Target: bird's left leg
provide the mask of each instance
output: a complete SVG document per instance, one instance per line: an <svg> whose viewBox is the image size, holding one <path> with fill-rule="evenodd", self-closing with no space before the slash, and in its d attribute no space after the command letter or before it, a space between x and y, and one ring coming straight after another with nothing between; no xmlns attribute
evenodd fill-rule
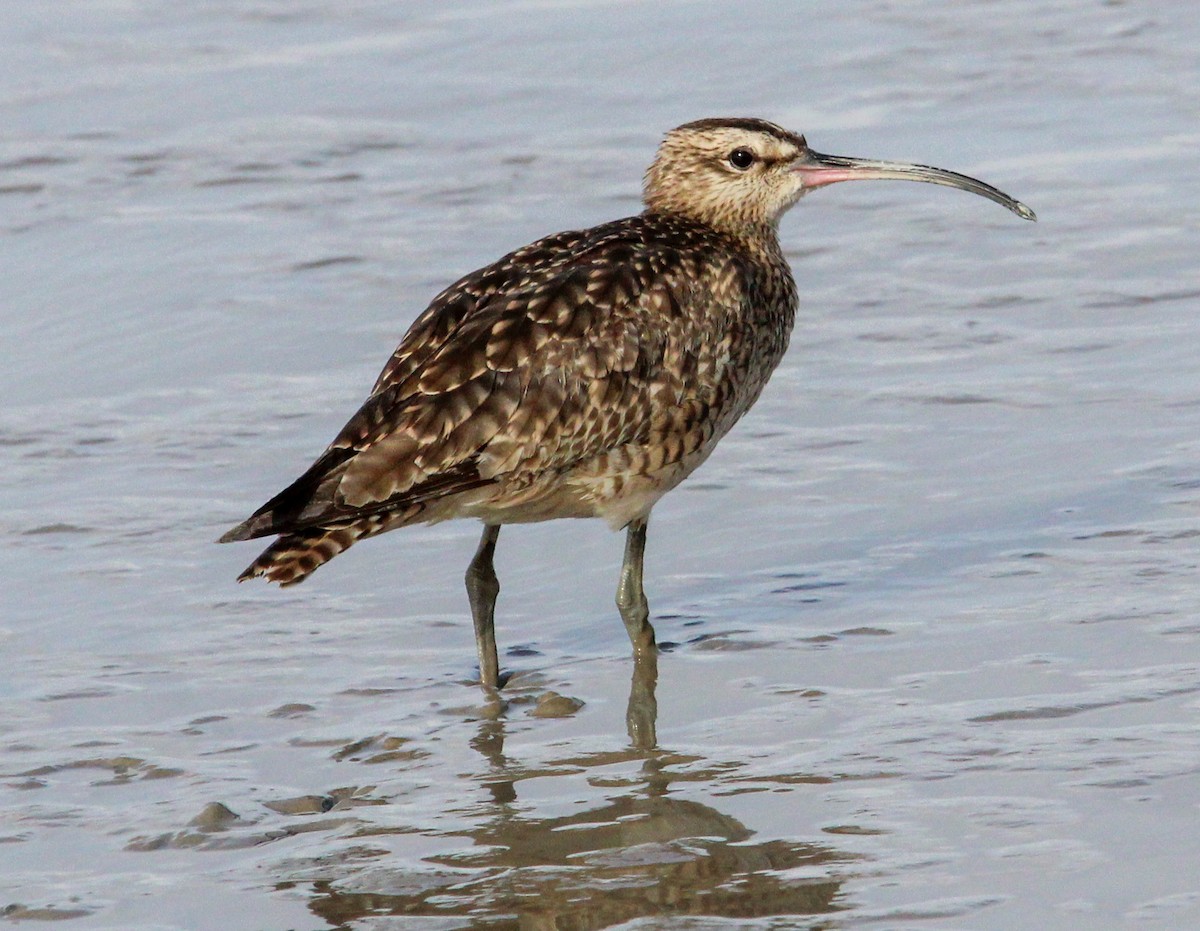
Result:
<svg viewBox="0 0 1200 931"><path fill-rule="evenodd" d="M655 650L655 633L649 621L648 603L643 588L643 564L648 518L642 517L629 522L624 557L616 599L618 608L636 653Z"/></svg>
<svg viewBox="0 0 1200 931"><path fill-rule="evenodd" d="M656 730L657 706L655 693L657 681L657 655L654 649L636 652L626 716L627 731L634 749L645 750L653 749L657 744Z"/></svg>
<svg viewBox="0 0 1200 931"><path fill-rule="evenodd" d="M494 689L499 688L499 672L497 650L494 629L494 609L500 586L494 569L493 558L500 525L485 524L478 548L466 572L466 583L476 636L479 661L481 683L485 688Z"/></svg>

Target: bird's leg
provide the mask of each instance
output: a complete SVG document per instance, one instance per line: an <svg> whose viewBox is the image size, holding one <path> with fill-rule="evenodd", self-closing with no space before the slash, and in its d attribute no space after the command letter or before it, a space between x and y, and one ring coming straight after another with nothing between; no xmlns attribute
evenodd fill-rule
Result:
<svg viewBox="0 0 1200 931"><path fill-rule="evenodd" d="M637 518L628 525L624 557L616 599L618 608L636 653L651 651L655 648L655 633L649 621L648 603L643 588L643 564L648 518Z"/></svg>
<svg viewBox="0 0 1200 931"><path fill-rule="evenodd" d="M481 684L486 688L497 689L499 684L499 669L494 628L494 614L495 604L500 588L493 564L493 558L500 525L485 524L478 548L467 570L465 579L473 619L478 651Z"/></svg>
<svg viewBox="0 0 1200 931"><path fill-rule="evenodd" d="M657 710L656 696L657 674L657 655L655 649L636 652L626 716L627 730L632 746L639 750L651 750L657 746L656 728Z"/></svg>

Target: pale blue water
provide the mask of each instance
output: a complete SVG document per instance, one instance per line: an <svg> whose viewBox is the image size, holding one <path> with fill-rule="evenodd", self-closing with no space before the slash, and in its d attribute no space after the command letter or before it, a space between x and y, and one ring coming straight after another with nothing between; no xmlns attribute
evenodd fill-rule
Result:
<svg viewBox="0 0 1200 931"><path fill-rule="evenodd" d="M1200 594L1197 589L1200 492L1200 179L1194 169L1200 122L1200 23L1185 4L381 3L264 2L3 4L0 8L0 586L0 905L9 919L57 918L74 928L557 928L1186 929L1200 924ZM760 403L697 476L655 510L646 581L659 637L682 644L659 660L656 751L631 748L624 718L633 668L612 600L622 539L589 522L507 528L498 555L502 665L516 671L506 713L491 717L471 685L474 652L461 577L478 532L470 523L407 531L356 547L297 590L233 583L255 550L210 541L298 474L354 409L405 327L447 281L543 233L629 214L660 133L689 118L760 114L805 133L819 151L933 163L986 178L1037 209L1036 227L964 193L904 184L845 185L813 194L784 221L783 236L805 299L791 351ZM584 703L565 718L531 714L549 690Z"/></svg>

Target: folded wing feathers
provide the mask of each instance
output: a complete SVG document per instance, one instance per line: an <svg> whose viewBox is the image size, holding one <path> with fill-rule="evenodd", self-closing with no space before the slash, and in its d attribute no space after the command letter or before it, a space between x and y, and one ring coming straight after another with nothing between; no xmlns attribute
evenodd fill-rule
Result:
<svg viewBox="0 0 1200 931"><path fill-rule="evenodd" d="M582 458L614 450L662 428L661 406L680 403L681 397L664 397L653 376L663 367L669 341L663 325L682 316L681 299L663 273L679 270L679 254L634 249L617 231L610 239L595 238L592 262L573 250L581 234L567 233L531 245L451 286L419 317L378 378L374 393L309 472L225 538L238 539L270 533L284 533L245 573L293 584L360 538L418 519L430 500L503 479L517 488L543 470L564 470ZM669 419L696 413L678 410Z"/></svg>
<svg viewBox="0 0 1200 931"><path fill-rule="evenodd" d="M635 267L629 246L620 243L589 264L577 262L561 270L545 260L540 277L526 268L520 278L491 295L479 295L474 310L407 380L390 384L387 392L410 392L402 416L348 463L338 491L347 504L359 507L395 496L467 457L477 454L481 478L493 479L513 471L532 472L563 466L606 444L628 442L630 430L621 420L637 421L638 410L620 410L636 388L631 382L648 376L662 358L664 339L646 325L643 292L658 279L660 269L644 263ZM431 317L422 322L422 339L438 326ZM629 251L625 262L611 260L612 249ZM597 397L613 401L612 408L596 407ZM660 288L653 300L662 300Z"/></svg>

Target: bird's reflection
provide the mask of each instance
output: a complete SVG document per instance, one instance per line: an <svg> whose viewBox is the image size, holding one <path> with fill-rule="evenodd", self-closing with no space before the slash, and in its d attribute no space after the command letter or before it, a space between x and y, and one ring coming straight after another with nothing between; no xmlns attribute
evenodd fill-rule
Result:
<svg viewBox="0 0 1200 931"><path fill-rule="evenodd" d="M640 750L650 750L657 746L656 726L657 720L657 708L656 691L658 675L657 660L657 649L636 653L626 716L627 731L633 748Z"/></svg>
<svg viewBox="0 0 1200 931"><path fill-rule="evenodd" d="M372 869L316 881L309 908L325 921L344 928L365 917L398 916L434 918L470 916L470 927L497 927L536 931L589 931L642 917L699 915L728 918L818 915L834 911L839 884L821 865L850 859L830 846L773 839L755 843L753 832L732 816L672 791L672 784L703 782L703 761L656 747L656 657L650 653L636 662L627 709L629 748L581 755L530 768L505 753L506 719L501 715L483 718L470 745L486 760L486 770L476 777L491 796L473 811L474 825L462 833L472 845L452 854L427 857L420 867L391 868L377 860ZM575 775L605 767L603 799L581 811L540 818L520 798L521 781L537 776ZM639 760L640 767L619 780L611 777L612 766Z"/></svg>

